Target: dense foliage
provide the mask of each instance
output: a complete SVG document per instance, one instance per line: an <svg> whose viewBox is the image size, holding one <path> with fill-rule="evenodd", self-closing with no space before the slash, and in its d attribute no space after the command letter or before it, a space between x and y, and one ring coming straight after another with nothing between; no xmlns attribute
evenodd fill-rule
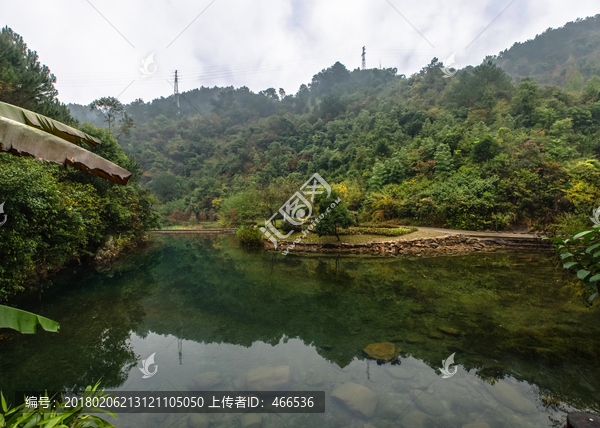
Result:
<svg viewBox="0 0 600 428"><path fill-rule="evenodd" d="M596 161L600 150L600 69L596 65L599 16L547 31L527 43L520 43L475 67L467 67L446 80L437 58L413 76L396 75L396 69L347 70L340 62L318 73L293 96L270 88L255 94L247 88L202 88L183 94L179 115L172 97L146 103L139 99L124 108L139 124L130 134L119 139L126 152L135 155L145 171L142 182L162 200L158 209L164 220L213 219L218 215L221 222L232 226L268 218L315 171L331 183L345 188L344 200L361 221L385 222L390 220L463 229L501 229L524 228L568 232L600 202L600 164ZM274 184L278 191L263 191Z"/></svg>
<svg viewBox="0 0 600 428"><path fill-rule="evenodd" d="M267 218L315 171L330 183L344 187L347 207L358 214L361 221L384 221L395 219L414 224L444 226L461 229L506 229L518 227L543 229L569 223L589 212L600 200L600 165L595 158L600 151L600 104L594 76L579 90L567 90L552 86L542 87L528 78L515 85L509 76L491 61L459 71L453 78L445 79L435 58L419 72L407 78L391 69L348 70L339 62L315 75L309 85L302 85L297 93L280 98L273 89L254 94L247 88L224 88L212 102L212 114L169 116L158 114L119 139L125 151L138 159L145 171L142 182L160 198L163 218L214 218L217 211L222 221L234 225ZM274 185L287 192L263 192L263 198L257 198L258 191ZM153 108L147 103L146 114Z"/></svg>
<svg viewBox="0 0 600 428"><path fill-rule="evenodd" d="M502 52L495 58L498 65L507 71L513 78L520 79L529 76L541 84L545 85L549 84L565 86L570 90L578 91L582 89L584 82L595 75L600 75L600 14L586 19L579 18L574 22L569 22L562 27L555 29L549 28L531 40L521 43L517 42L509 49Z"/></svg>
<svg viewBox="0 0 600 428"><path fill-rule="evenodd" d="M263 245L265 238L263 234L259 228L253 227L248 227L241 225L236 228L235 232L235 236L238 241L241 245L249 247L259 247Z"/></svg>
<svg viewBox="0 0 600 428"><path fill-rule="evenodd" d="M28 109L68 124L74 122L67 107L56 99L58 92L54 86L56 79L47 66L40 64L37 53L28 49L21 36L15 33L9 27L4 27L0 32L0 100L4 102Z"/></svg>
<svg viewBox="0 0 600 428"><path fill-rule="evenodd" d="M554 237L549 239L556 245L556 250L560 257L564 261L563 268L575 271L578 278L586 284L592 291L588 301L591 305L600 292L600 225L595 225L593 228L582 231L569 238Z"/></svg>
<svg viewBox="0 0 600 428"><path fill-rule="evenodd" d="M334 189L328 199L325 194L318 195L315 201L318 208L319 217L315 221L316 226L315 231L320 236L326 235L331 236L335 235L338 241L340 241L339 235L340 230L350 227L355 222L344 201L342 201L340 195Z"/></svg>
<svg viewBox="0 0 600 428"><path fill-rule="evenodd" d="M142 236L148 228L157 226L156 216L149 208L152 199L149 193L134 183L124 186L113 184L93 176L27 158L20 158L4 153L0 155L0 193L9 220L0 230L0 240L3 244L0 248L0 298L5 298L22 289L28 277L37 272L60 267L69 262L93 257L111 236L117 240L116 245L124 245L134 242ZM87 126L84 131L99 138L104 142L92 151L133 172L138 168L133 161L125 156L109 132Z"/></svg>
<svg viewBox="0 0 600 428"><path fill-rule="evenodd" d="M133 158L125 155L111 131L99 129L92 125L86 124L80 128L85 132L100 139L103 143L90 150L98 155L130 171L133 175L127 186L121 186L82 172L33 159L17 157L7 153L0 153L0 198L7 220L0 230L0 302L22 290L30 280L50 270L60 268L73 261L80 261L94 257L109 241L111 250L116 251L139 240L149 228L158 226L157 215L149 209L154 197L135 183L141 178L141 170ZM56 100L55 79L46 66L39 65L36 53L28 50L21 37L5 27L0 35L0 94L0 100L43 114L66 123L74 123L65 106Z"/></svg>

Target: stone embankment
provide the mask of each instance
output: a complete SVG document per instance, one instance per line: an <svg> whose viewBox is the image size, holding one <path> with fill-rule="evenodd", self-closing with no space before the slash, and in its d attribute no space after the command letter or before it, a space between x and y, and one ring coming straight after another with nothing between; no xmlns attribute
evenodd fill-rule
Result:
<svg viewBox="0 0 600 428"><path fill-rule="evenodd" d="M321 252L345 252L363 254L378 254L383 255L412 254L416 255L432 253L458 253L478 251L485 251L516 248L522 249L527 248L551 248L550 244L538 237L471 237L460 234L425 238L418 238L380 242L358 243L305 243L301 242L296 244L293 251ZM279 248L285 248L293 242L279 241ZM266 243L267 248L273 248L272 244Z"/></svg>

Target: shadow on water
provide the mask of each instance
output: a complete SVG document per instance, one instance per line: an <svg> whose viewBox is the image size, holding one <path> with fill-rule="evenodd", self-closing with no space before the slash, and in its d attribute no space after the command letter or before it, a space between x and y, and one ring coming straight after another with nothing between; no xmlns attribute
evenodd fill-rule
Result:
<svg viewBox="0 0 600 428"><path fill-rule="evenodd" d="M600 312L588 308L575 297L562 271L549 263L547 253L503 253L427 258L384 258L352 255L290 254L286 257L270 252L244 250L235 245L231 236L157 236L151 246L131 253L103 271L88 268L57 279L54 286L46 292L41 303L26 308L61 322L60 334L40 333L29 336L7 334L0 342L0 388L6 392L28 389L68 390L91 384L101 378L106 389L121 387L139 360L131 342L132 335L145 339L151 334L177 337L181 356L181 341L209 344L227 344L249 347L258 342L275 346L291 338L313 347L322 358L342 370L357 360L368 364L363 349L371 343L391 342L400 350L402 360L412 356L435 370L453 352L459 365L490 384L499 379L510 378L533 385L543 405L598 410L600 375L597 359L600 354Z"/></svg>

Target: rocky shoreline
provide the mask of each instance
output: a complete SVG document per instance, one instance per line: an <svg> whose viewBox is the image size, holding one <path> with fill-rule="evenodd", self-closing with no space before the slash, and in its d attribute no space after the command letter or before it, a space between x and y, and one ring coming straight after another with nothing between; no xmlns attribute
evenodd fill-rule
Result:
<svg viewBox="0 0 600 428"><path fill-rule="evenodd" d="M508 236L498 233L499 236L474 236L467 233L451 233L441 236L406 239L398 239L380 242L354 243L320 243L300 242L295 244L291 241L279 240L277 251L283 251L293 244L295 246L290 250L295 252L332 253L342 252L347 253L384 255L410 254L418 256L422 254L456 254L480 251L491 251L511 249L552 249L552 243L542 240L543 236L526 235L520 236ZM202 233L206 234L215 233L234 233L236 229L221 228L219 229L174 229L152 230L151 233ZM265 241L264 245L266 249L275 250L274 245L269 241Z"/></svg>
<svg viewBox="0 0 600 428"><path fill-rule="evenodd" d="M508 249L527 249L540 248L549 249L553 247L548 241L542 241L541 237L492 237L484 237L480 238L459 234L425 238L418 238L380 242L356 243L311 243L301 242L296 244L292 251L307 252L342 252L362 254L394 255L401 254L408 254L417 255L435 253L450 254ZM279 241L278 250L293 245L293 241ZM272 243L268 242L264 246L274 250Z"/></svg>

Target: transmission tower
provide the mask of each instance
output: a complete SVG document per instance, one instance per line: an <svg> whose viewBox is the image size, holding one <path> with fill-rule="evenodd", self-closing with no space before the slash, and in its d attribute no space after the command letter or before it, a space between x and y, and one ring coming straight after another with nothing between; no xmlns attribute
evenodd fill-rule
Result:
<svg viewBox="0 0 600 428"><path fill-rule="evenodd" d="M179 71L175 70L174 90L174 94L176 99L178 111L179 113L180 107L179 97L178 82L178 72Z"/></svg>
<svg viewBox="0 0 600 428"><path fill-rule="evenodd" d="M366 53L364 45L362 48L362 56L361 54L362 60L362 70L365 70L366 68Z"/></svg>

